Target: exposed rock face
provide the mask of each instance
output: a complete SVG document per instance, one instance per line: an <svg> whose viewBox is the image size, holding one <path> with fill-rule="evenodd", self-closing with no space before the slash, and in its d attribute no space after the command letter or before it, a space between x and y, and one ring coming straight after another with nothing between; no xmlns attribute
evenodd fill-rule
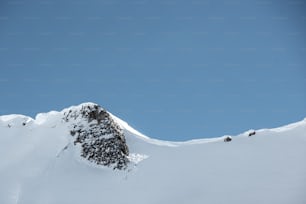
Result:
<svg viewBox="0 0 306 204"><path fill-rule="evenodd" d="M107 111L95 104L84 105L78 109L71 109L63 114L65 115L64 120L67 122L71 122L71 129L70 134L75 138L74 145L81 145L81 156L92 162L93 162L99 165L109 166L115 169L125 169L129 161L127 157L129 154L129 152L122 129L115 123Z"/></svg>

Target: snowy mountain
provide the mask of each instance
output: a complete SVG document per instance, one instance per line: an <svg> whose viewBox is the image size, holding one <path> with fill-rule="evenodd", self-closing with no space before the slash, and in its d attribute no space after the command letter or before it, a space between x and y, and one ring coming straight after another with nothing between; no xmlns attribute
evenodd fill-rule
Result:
<svg viewBox="0 0 306 204"><path fill-rule="evenodd" d="M164 203L219 204L306 204L306 120L278 128L271 129L251 130L233 137L227 136L210 139L203 139L180 142L163 141L150 138L140 133L125 122L93 103L86 103L71 107L58 112L54 111L38 114L35 119L21 115L12 115L0 116L0 204L84 204L119 203L148 204Z"/></svg>

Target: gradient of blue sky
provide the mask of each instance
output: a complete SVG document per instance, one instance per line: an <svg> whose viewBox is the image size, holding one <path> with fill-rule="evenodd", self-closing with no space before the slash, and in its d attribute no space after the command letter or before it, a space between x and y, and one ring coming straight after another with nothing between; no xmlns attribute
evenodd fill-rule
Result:
<svg viewBox="0 0 306 204"><path fill-rule="evenodd" d="M202 1L173 0L142 1L110 0L106 1L28 0L13 1L5 0L0 2L0 114L20 113L34 117L39 112L58 110L73 105L89 101L98 103L136 128L149 136L169 140L183 140L197 138L220 136L226 134L233 135L252 128L274 127L306 118L306 6L304 1L275 0L263 1L238 1L224 0Z"/></svg>

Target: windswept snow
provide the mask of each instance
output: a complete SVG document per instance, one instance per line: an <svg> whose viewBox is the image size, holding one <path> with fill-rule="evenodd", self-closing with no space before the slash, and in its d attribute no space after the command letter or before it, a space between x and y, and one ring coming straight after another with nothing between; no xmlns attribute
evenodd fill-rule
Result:
<svg viewBox="0 0 306 204"><path fill-rule="evenodd" d="M135 141L136 138L140 140L142 140L148 143L161 146L175 147L185 145L197 144L201 144L210 142L223 141L223 137L217 138L202 139L198 139L181 142L177 142L160 140L151 138L143 134L136 130L132 127L126 122L115 116L111 114L111 115L118 124L125 130L127 135L132 135L132 137Z"/></svg>
<svg viewBox="0 0 306 204"><path fill-rule="evenodd" d="M48 113L38 114L35 119L19 115L0 116L0 204L85 204L99 204L103 203L114 204L122 203L145 204L167 203L218 204L306 204L306 119L299 122L278 128L257 130L255 135L248 137L248 131L237 136L232 136L232 142L223 143L224 137L177 142L165 141L153 139L142 134L117 117L111 115L114 120L123 130L130 153L129 157L130 163L127 169L121 171L86 163L79 159L74 148L69 131L63 122L62 117L66 109L60 112L53 111ZM79 105L67 109L79 109Z"/></svg>

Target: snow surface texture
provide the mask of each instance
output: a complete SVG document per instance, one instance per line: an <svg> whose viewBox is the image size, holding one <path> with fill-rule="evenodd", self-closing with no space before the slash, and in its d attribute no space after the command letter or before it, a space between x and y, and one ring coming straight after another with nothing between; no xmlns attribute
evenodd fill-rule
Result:
<svg viewBox="0 0 306 204"><path fill-rule="evenodd" d="M194 140L183 142L162 141L150 138L140 133L131 127L125 122L100 108L93 109L72 119L73 112L81 113L82 107L93 107L97 104L88 103L66 109L60 112L53 111L48 113L38 114L35 119L26 116L16 115L0 116L0 204L99 204L103 203L114 204L126 203L141 204L171 203L212 204L306 204L306 120L279 128L256 130L256 134L249 137L251 130L237 136L233 136L229 142L224 142L225 136L219 138ZM117 138L114 152L120 160L108 160L93 158L89 159L89 153L82 156L84 149L83 144L92 145L97 141ZM110 150L105 146L96 156L105 157ZM78 134L79 130L89 133L93 127L94 133L86 136ZM101 147L93 145L94 150ZM70 116L65 120L70 110Z"/></svg>

